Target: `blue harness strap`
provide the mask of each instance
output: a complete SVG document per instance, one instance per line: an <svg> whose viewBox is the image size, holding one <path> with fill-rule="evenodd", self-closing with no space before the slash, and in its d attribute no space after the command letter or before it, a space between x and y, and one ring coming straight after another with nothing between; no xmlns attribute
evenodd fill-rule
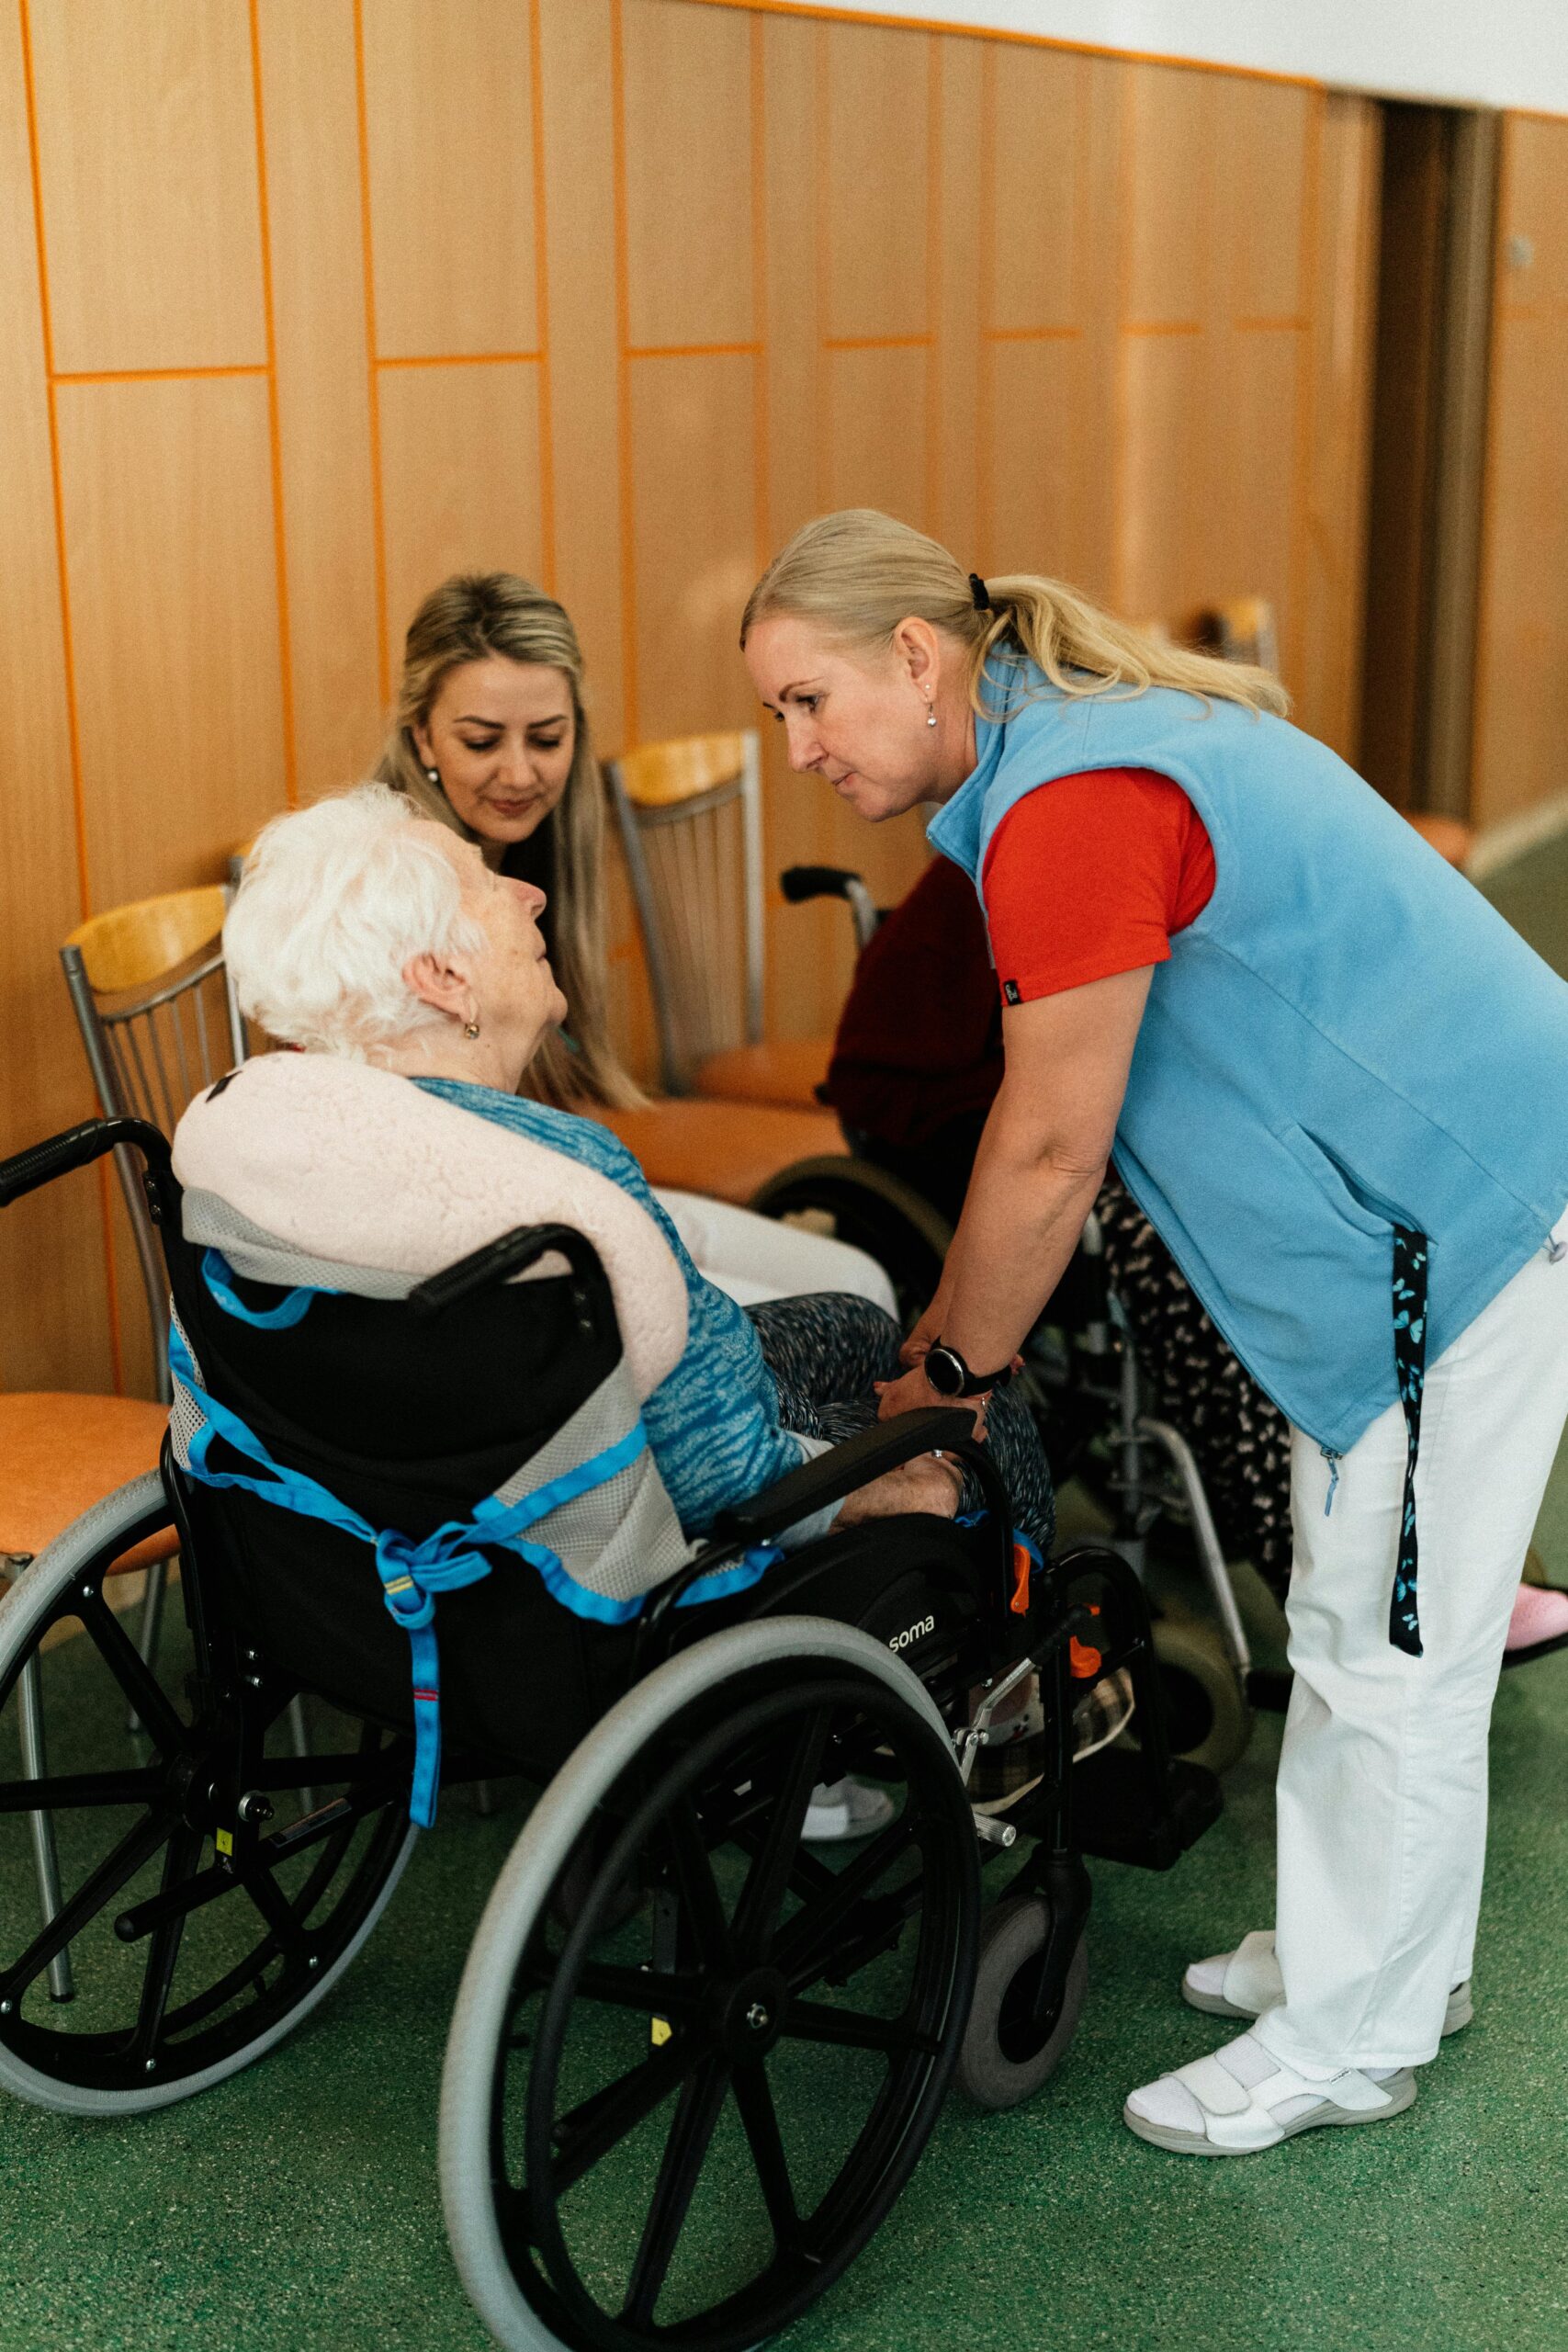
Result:
<svg viewBox="0 0 1568 2352"><path fill-rule="evenodd" d="M477 1583L491 1573L491 1564L478 1545L510 1549L541 1571L554 1591L558 1578L577 1590L557 1552L525 1539L523 1531L568 1501L610 1480L645 1452L648 1437L640 1421L615 1444L508 1506L490 1497L477 1505L468 1521L449 1521L417 1543L394 1530L379 1531L310 1476L281 1465L243 1420L202 1388L184 1337L176 1325L170 1329L170 1369L203 1415L204 1424L188 1441L188 1475L213 1487L238 1488L350 1534L372 1549L389 1611L410 1637L416 1749L409 1815L423 1828L434 1824L440 1768L439 1657L434 1627L434 1595ZM220 1440L264 1476L215 1467L207 1458L214 1441ZM606 1601L605 1613L623 1614L622 1606Z"/></svg>

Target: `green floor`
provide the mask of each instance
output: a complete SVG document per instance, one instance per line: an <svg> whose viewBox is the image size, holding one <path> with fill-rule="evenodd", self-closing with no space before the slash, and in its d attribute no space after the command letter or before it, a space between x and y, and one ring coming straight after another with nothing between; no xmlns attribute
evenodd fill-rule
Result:
<svg viewBox="0 0 1568 2352"><path fill-rule="evenodd" d="M1494 1734L1494 1827L1474 2022L1426 2074L1416 2109L1386 2127L1308 2135L1260 2159L1206 2165L1160 2154L1131 2138L1117 2118L1125 2089L1221 2038L1175 1996L1181 1966L1271 1917L1271 1786L1279 1724L1267 1718L1228 1783L1224 1819L1168 1879L1097 1865L1090 1998L1077 2041L1054 2086L1029 2109L995 2118L950 2105L915 2178L881 2235L824 2305L786 2338L791 2352L966 2352L1045 2344L1070 2352L1560 2352L1568 2342L1568 2209L1561 2059L1568 1970L1568 1654L1505 1679ZM265 2064L199 2099L130 2125L85 2125L10 2105L0 2121L0 2352L480 2352L489 2340L467 2304L446 2250L434 2183L436 2100L445 2028L469 1933L520 1815L480 1820L457 1797L439 1835L424 1840L387 1919L336 1996ZM1524 860L1491 886L1499 903L1568 971L1568 845ZM1538 1539L1552 1572L1568 1582L1568 1453L1550 1492Z"/></svg>

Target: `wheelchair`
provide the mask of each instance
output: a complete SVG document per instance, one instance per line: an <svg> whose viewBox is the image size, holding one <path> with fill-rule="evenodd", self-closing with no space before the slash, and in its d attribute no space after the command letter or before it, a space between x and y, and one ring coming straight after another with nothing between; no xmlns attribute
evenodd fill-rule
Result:
<svg viewBox="0 0 1568 2352"><path fill-rule="evenodd" d="M122 1118L87 1123L0 1166L0 1206L118 1146L138 1151L172 1290L176 1394L161 1468L109 1495L24 1569L0 1601L0 1805L13 1898L0 1944L0 2086L42 2109L121 2118L186 2098L259 2059L326 2000L390 1901L437 1787L521 1774L542 1790L493 1888L464 1969L444 2067L439 2188L458 2272L488 2328L513 2352L643 2352L675 2341L738 2352L785 2328L838 2278L892 2211L955 2082L987 2107L1008 2108L1048 2081L1071 2040L1086 1989L1087 1854L1166 1870L1218 1815L1213 1777L1168 1756L1141 1589L1120 1555L1090 1544L1032 1566L1011 1544L1007 1494L960 1409L908 1416L822 1453L689 1545L626 1418L615 1300L592 1245L564 1226L519 1228L400 1296L218 1280L182 1227L182 1193L158 1131ZM970 1524L914 1516L863 1523L781 1555L779 1532L889 1467L939 1444L973 1466L986 1506ZM1005 1820L975 1810L965 1782L992 1708L1037 1667L1049 1733L1045 1777ZM105 1597L105 1575L128 1547L174 1527L182 1621L145 1660ZM1127 1667L1144 1721L1143 1747L1071 1761L1074 1679ZM893 1815L857 1847L810 1849L800 1835L812 1788L852 1772L883 1785ZM1014 1866L1001 1899L982 1912L983 1871L1007 1856ZM300 1694L310 1701L303 1744L288 1728Z"/></svg>
<svg viewBox="0 0 1568 2352"><path fill-rule="evenodd" d="M1206 1604L1197 1611L1169 1605L1154 1618L1154 1639L1165 1686L1168 1728L1175 1752L1218 1772L1237 1762L1249 1744L1256 1707L1281 1708L1289 1679L1256 1667L1199 1464L1186 1435L1150 1408L1148 1379L1109 1267L1102 1222L1091 1212L1077 1250L1037 1329L1024 1343L1025 1389L1058 1485L1076 1476L1111 1521L1105 1539L1145 1578L1153 1549L1168 1542L1196 1569ZM845 1130L851 1156L818 1155L780 1170L751 1196L751 1209L854 1243L886 1269L906 1325L912 1324L934 1295L953 1232L954 1201L929 1199L898 1166L884 1164L872 1142ZM841 897L850 908L858 951L867 944L882 917L860 876L829 866L797 866L780 874L781 891L791 904L823 896Z"/></svg>

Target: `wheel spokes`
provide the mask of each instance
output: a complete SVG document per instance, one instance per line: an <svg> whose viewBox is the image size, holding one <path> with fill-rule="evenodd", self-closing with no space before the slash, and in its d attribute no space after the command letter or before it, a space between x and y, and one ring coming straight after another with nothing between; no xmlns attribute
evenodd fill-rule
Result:
<svg viewBox="0 0 1568 2352"><path fill-rule="evenodd" d="M874 1838L862 1856L835 1878L831 1892L808 1904L787 1923L772 1954L773 1963L784 1973L792 1992L802 1992L816 1980L831 1954L832 1940L880 1876L914 1841L917 1828L908 1810Z"/></svg>
<svg viewBox="0 0 1568 2352"><path fill-rule="evenodd" d="M736 2098L779 2254L789 2255L801 2251L801 2224L765 2064L761 2061L754 2065L738 2066L732 2081Z"/></svg>
<svg viewBox="0 0 1568 2352"><path fill-rule="evenodd" d="M14 1963L0 1975L0 2003L12 2004L65 1945L75 1939L119 1889L149 1860L172 1833L168 1817L149 1814L117 1843L78 1890Z"/></svg>
<svg viewBox="0 0 1568 2352"><path fill-rule="evenodd" d="M692 2035L677 2031L671 2041L615 2082L607 2086L558 2120L552 2134L560 2152L550 2167L550 2193L558 2201L619 2142L649 2116L710 2052L705 2040L699 2044Z"/></svg>
<svg viewBox="0 0 1568 2352"><path fill-rule="evenodd" d="M187 1914L180 1912L167 1919L152 1936L130 2056L146 2065L152 2061L164 2018ZM165 1855L162 1891L170 1893L192 1875L204 1842L201 1833L183 1824L171 1838Z"/></svg>
<svg viewBox="0 0 1568 2352"><path fill-rule="evenodd" d="M668 2271L729 2085L728 2064L716 2053L708 2056L684 2084L669 2132L660 2173L630 2275L621 2317L629 2326L648 2325Z"/></svg>
<svg viewBox="0 0 1568 2352"><path fill-rule="evenodd" d="M886 2019L863 2012L793 1998L785 2008L781 2032L788 2039L901 2055L912 2051L933 2055L938 2046L934 2038L916 2031L904 2018Z"/></svg>
<svg viewBox="0 0 1568 2352"><path fill-rule="evenodd" d="M671 2022L697 2022L704 2010L702 1988L695 1979L651 1970L593 1964L583 1969L576 1985L579 1996L649 2015L657 2015Z"/></svg>
<svg viewBox="0 0 1568 2352"><path fill-rule="evenodd" d="M821 1706L812 1710L800 1727L761 1849L750 1871L734 1918L734 1941L743 1962L759 1958L772 1938L789 1881L812 1791L817 1783L829 1728L829 1710Z"/></svg>
<svg viewBox="0 0 1568 2352"><path fill-rule="evenodd" d="M669 1814L667 1824L677 1886L694 1940L697 1953L705 1966L721 1973L734 1973L735 1958L733 1939L715 1878L711 1859L693 1802L689 1796L681 1798Z"/></svg>
<svg viewBox="0 0 1568 2352"><path fill-rule="evenodd" d="M78 1612L84 1627L145 1729L166 1755L184 1753L190 1736L151 1669L100 1593L83 1600Z"/></svg>

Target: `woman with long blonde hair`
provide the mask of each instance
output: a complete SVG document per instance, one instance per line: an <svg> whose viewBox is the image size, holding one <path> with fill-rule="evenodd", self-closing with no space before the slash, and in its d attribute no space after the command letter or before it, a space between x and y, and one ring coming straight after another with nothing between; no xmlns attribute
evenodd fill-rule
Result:
<svg viewBox="0 0 1568 2352"><path fill-rule="evenodd" d="M1132 2093L1124 2120L1157 2147L1213 2156L1257 2152L1314 2126L1380 2120L1407 2108L1442 2035L1465 2025L1484 1847L1487 1723L1521 1566L1568 1407L1568 989L1462 878L1332 752L1287 723L1277 682L1149 639L1046 576L968 574L946 548L866 509L808 524L767 570L747 605L741 641L757 690L787 732L791 765L818 774L871 822L935 802L929 838L972 879L985 913L1001 1002L1004 1066L941 1286L882 1396L885 1414L987 1394L1063 1275L1110 1159L1229 1345L1290 1422L1294 1552L1288 1607L1294 1682L1280 1770L1277 1925L1187 1970L1184 1997L1247 2029L1216 2052Z"/></svg>
<svg viewBox="0 0 1568 2352"><path fill-rule="evenodd" d="M516 574L454 575L426 596L408 628L395 718L376 777L407 795L420 811L477 844L490 865L547 894L544 925L551 961L572 1012L570 1030L547 1039L527 1075L528 1091L558 1107L632 1104L641 1098L619 1060L608 1033L604 979L604 790L584 706L584 664L573 624L558 602Z"/></svg>

